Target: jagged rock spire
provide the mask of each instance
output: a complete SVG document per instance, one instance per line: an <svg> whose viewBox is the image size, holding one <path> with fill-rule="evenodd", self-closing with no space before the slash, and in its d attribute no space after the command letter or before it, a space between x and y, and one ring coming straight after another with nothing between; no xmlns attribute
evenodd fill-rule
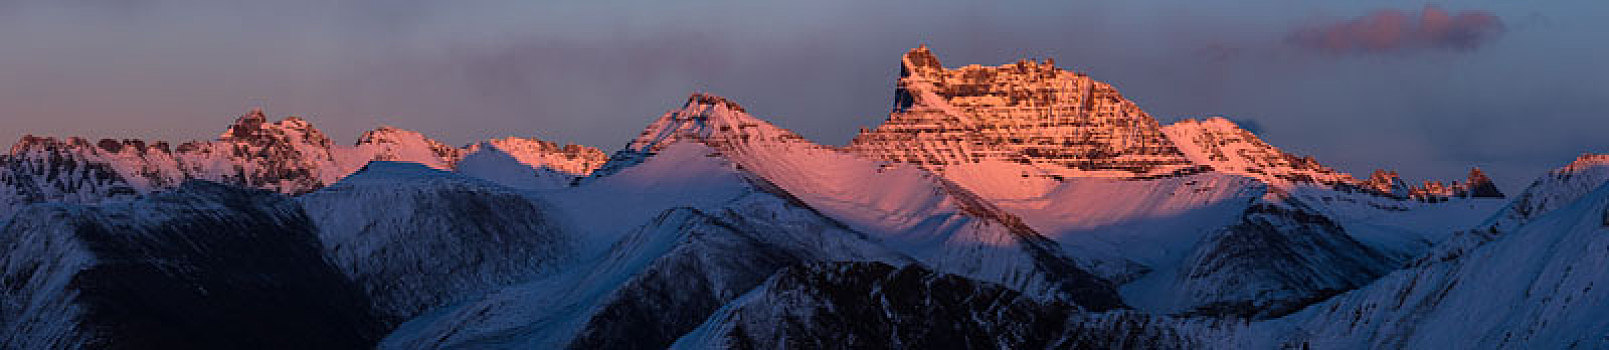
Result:
<svg viewBox="0 0 1609 350"><path fill-rule="evenodd" d="M1025 61L990 67L971 65L955 69L946 69L925 45L907 52L901 59L901 72L890 117L883 125L857 136L849 148L854 152L877 159L918 164L933 171L949 166L987 161L1004 161L1034 166L1056 176L1082 176L1090 174L1113 177L1149 176L1173 173L1194 167L1161 131L1158 123L1110 86L1083 75L1044 64Z"/></svg>
<svg viewBox="0 0 1609 350"><path fill-rule="evenodd" d="M1396 171L1390 171L1382 169L1377 169L1371 175L1369 179L1363 185L1380 193L1390 195L1394 197L1405 198L1409 196L1412 189L1400 176Z"/></svg>
<svg viewBox="0 0 1609 350"><path fill-rule="evenodd" d="M1505 196L1495 185L1491 179L1482 171L1478 168L1472 168L1469 173L1467 183L1465 184L1468 197L1477 198L1504 198Z"/></svg>
<svg viewBox="0 0 1609 350"><path fill-rule="evenodd" d="M267 116L261 108L252 108L247 114L238 118L230 128L219 137L223 140L236 139L244 139L249 138L259 133L267 122Z"/></svg>

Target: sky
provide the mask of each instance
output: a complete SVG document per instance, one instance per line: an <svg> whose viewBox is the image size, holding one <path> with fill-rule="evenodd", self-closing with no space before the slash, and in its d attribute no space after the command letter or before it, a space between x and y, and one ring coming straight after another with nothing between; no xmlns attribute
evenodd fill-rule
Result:
<svg viewBox="0 0 1609 350"><path fill-rule="evenodd" d="M464 144L491 137L526 136L616 150L660 114L679 105L695 90L727 96L758 116L824 144L845 144L861 127L873 127L888 117L901 53L922 43L931 47L946 66L1005 64L1023 58L1054 58L1058 64L1110 83L1161 121L1222 115L1252 127L1269 143L1363 177L1376 168L1395 169L1410 181L1462 179L1472 165L1484 168L1510 193L1584 152L1609 152L1609 57L1608 3L1599 0L1418 2L1394 0L1302 1L838 1L650 1L382 0L248 2L181 0L0 0L0 140L14 140L25 134L181 141L213 138L237 116L259 106L275 117L301 115L343 144L381 124L416 130L449 143Z"/></svg>

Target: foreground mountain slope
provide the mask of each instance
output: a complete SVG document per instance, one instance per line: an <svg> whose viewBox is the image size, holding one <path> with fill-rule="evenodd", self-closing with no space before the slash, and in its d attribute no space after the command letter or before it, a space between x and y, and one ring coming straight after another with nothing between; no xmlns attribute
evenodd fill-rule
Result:
<svg viewBox="0 0 1609 350"><path fill-rule="evenodd" d="M837 263L790 267L769 278L765 284L730 304L701 327L678 341L672 348L698 349L715 348L753 349L774 348L930 348L983 349L1012 348L1187 348L1197 346L1197 338L1180 332L1180 324L1165 322L1150 324L1146 317L1127 314L1085 315L1076 307L1061 302L1036 300L999 285L934 272L919 266L896 267L877 263Z"/></svg>
<svg viewBox="0 0 1609 350"><path fill-rule="evenodd" d="M1576 198L1567 204L1552 204L1546 213L1540 213L1485 243L1463 244L1418 262L1413 267L1393 273L1363 289L1351 292L1272 324L1275 333L1287 334L1286 343L1324 348L1413 348L1436 347L1477 348L1592 348L1609 346L1603 337L1609 330L1609 322L1597 316L1609 309L1609 295L1595 284L1609 281L1609 270L1604 269L1609 243L1609 182L1600 181L1592 190L1571 193L1554 186L1533 186L1532 198ZM1579 162L1542 178L1538 184L1549 184L1569 172L1582 170Z"/></svg>
<svg viewBox="0 0 1609 350"><path fill-rule="evenodd" d="M378 337L381 327L360 290L323 259L314 227L293 201L282 196L203 182L188 182L177 190L126 204L91 207L68 205L37 205L28 208L0 229L0 279L5 285L0 300L0 344L18 348L165 348L218 347L231 348L336 347L347 348L368 346Z"/></svg>
<svg viewBox="0 0 1609 350"><path fill-rule="evenodd" d="M1574 203L1609 179L1609 154L1584 154L1566 166L1552 171L1536 180L1493 217L1481 226L1488 231L1505 231L1510 230L1548 213Z"/></svg>
<svg viewBox="0 0 1609 350"><path fill-rule="evenodd" d="M1336 293L1360 286L1394 268L1409 256L1388 254L1353 237L1344 227L1301 199L1288 196L1257 179L1214 172L1147 179L1053 178L1031 175L1034 169L1008 164L981 163L975 166L954 166L944 176L976 191L1053 239L1093 271L1119 283L1126 303L1150 311L1165 313L1189 312L1249 316L1278 315Z"/></svg>
<svg viewBox="0 0 1609 350"><path fill-rule="evenodd" d="M882 247L864 236L795 203L757 179L749 179L732 164L712 155L714 151L697 144L683 144L667 148L636 166L559 193L541 194L547 198L568 198L581 209L623 201L641 201L639 208L660 208L654 213L625 211L611 215L593 212L604 220L574 215L573 230L586 236L575 251L589 257L565 268L562 273L506 287L472 302L443 308L403 325L382 344L389 348L494 347L662 348L695 327L724 304L757 285L777 270L797 264L836 261L879 261L906 265L912 260Z"/></svg>
<svg viewBox="0 0 1609 350"><path fill-rule="evenodd" d="M1013 215L959 186L924 170L908 165L867 160L854 154L814 144L793 133L751 116L741 106L718 96L695 93L681 109L665 114L616 156L620 168L672 145L691 142L706 145L745 171L769 182L810 208L876 238L892 249L908 254L937 270L1008 285L1035 296L1065 298L1090 309L1103 310L1123 305L1110 283L1083 269L1052 240L1042 236ZM608 165L600 173L606 174L612 166Z"/></svg>
<svg viewBox="0 0 1609 350"><path fill-rule="evenodd" d="M338 183L298 198L317 227L327 257L347 276L363 286L380 312L398 323L431 308L452 303L547 272L571 258L576 240L561 228L548 204L537 202L521 194L489 182L463 177L415 163L375 162Z"/></svg>

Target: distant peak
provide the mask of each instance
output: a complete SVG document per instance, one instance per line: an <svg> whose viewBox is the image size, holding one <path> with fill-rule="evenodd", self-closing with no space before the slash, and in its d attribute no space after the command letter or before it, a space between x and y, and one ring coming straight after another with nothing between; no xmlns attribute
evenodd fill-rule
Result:
<svg viewBox="0 0 1609 350"><path fill-rule="evenodd" d="M363 133L359 138L357 145L387 141L394 141L391 137L399 137L405 135L418 135L423 138L422 133L387 125L382 125L374 129Z"/></svg>
<svg viewBox="0 0 1609 350"><path fill-rule="evenodd" d="M34 150L47 150L63 143L62 141L52 137L42 137L29 134L24 136L15 143L13 145L9 151L9 154L15 156Z"/></svg>
<svg viewBox="0 0 1609 350"><path fill-rule="evenodd" d="M266 115L261 108L253 108L247 114L240 117L223 133L217 138L221 141L248 141L252 142L291 141L304 142L322 145L329 145L329 139L309 122L299 117L290 116L276 123L269 123Z"/></svg>
<svg viewBox="0 0 1609 350"><path fill-rule="evenodd" d="M1491 178L1477 167L1471 169L1465 184L1466 192L1469 197L1486 198L1504 198L1505 196L1495 185Z"/></svg>
<svg viewBox="0 0 1609 350"><path fill-rule="evenodd" d="M225 134L225 136L237 138L247 137L263 127L267 122L267 116L261 108L253 108L246 114L239 117Z"/></svg>
<svg viewBox="0 0 1609 350"><path fill-rule="evenodd" d="M799 136L748 114L740 105L720 96L704 93L693 93L682 108L670 111L652 123L635 139L627 147L634 151L655 151L662 147L681 140L702 142L708 144L720 144L736 142L758 142L764 140L802 140Z"/></svg>
<svg viewBox="0 0 1609 350"><path fill-rule="evenodd" d="M688 108L699 105L716 106L723 106L728 109L737 112L746 113L746 111L742 106L723 97L712 94L700 92L696 92L690 95L683 107Z"/></svg>

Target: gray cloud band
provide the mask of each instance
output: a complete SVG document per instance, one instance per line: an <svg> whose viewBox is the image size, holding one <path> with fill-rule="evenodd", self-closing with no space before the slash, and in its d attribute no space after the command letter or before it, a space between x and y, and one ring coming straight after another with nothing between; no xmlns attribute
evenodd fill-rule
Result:
<svg viewBox="0 0 1609 350"><path fill-rule="evenodd" d="M1287 37L1287 43L1300 47L1338 54L1357 53L1390 53L1432 49L1439 50L1473 50L1496 39L1506 30L1500 18L1485 11L1465 11L1454 14L1435 6L1429 6L1416 14L1398 10L1379 10L1362 17L1300 28Z"/></svg>

